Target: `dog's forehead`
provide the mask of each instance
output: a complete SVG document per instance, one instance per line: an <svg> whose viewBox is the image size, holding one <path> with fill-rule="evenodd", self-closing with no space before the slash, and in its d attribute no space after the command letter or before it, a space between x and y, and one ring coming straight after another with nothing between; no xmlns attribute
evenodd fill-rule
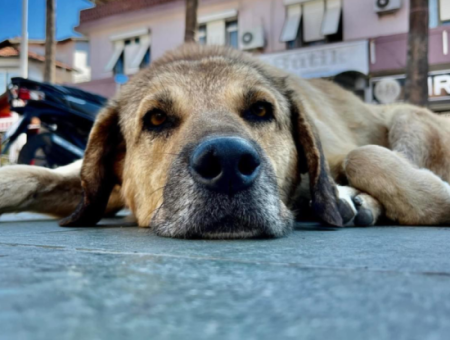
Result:
<svg viewBox="0 0 450 340"><path fill-rule="evenodd" d="M240 95L243 91L247 90L252 86L265 86L269 85L268 81L263 77L254 69L248 65L233 63L227 60L218 58L196 61L182 61L169 65L154 76L148 92L169 87L176 93L177 91L189 95L188 100L212 98L219 99L218 97L225 95L231 95L235 94Z"/></svg>
<svg viewBox="0 0 450 340"><path fill-rule="evenodd" d="M151 104L166 101L179 116L196 118L196 122L206 119L208 125L229 123L236 124L236 113L242 109L246 94L255 89L262 90L275 102L286 111L288 105L284 96L278 89L274 80L255 65L241 60L230 59L222 56L209 56L204 58L189 60L177 60L166 63L159 63L135 76L121 93L121 110L120 110L122 126L131 131L136 131L142 116L151 108ZM283 125L288 124L288 117L280 117Z"/></svg>

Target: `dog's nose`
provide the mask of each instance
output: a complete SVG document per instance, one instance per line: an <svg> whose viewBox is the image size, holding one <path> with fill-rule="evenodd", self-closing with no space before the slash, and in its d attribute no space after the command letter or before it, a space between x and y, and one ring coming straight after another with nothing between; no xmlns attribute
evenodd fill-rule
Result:
<svg viewBox="0 0 450 340"><path fill-rule="evenodd" d="M261 161L260 157L257 151L249 142L242 138L238 137L217 137L203 142L196 147L193 152L190 159L190 165L194 178L197 182L202 184L207 188L215 191L229 194L233 194L243 190L251 186L259 174Z"/></svg>

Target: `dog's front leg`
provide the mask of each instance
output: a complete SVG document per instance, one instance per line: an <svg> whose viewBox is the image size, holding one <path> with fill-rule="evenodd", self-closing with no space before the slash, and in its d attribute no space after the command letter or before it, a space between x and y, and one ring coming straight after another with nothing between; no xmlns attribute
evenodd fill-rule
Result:
<svg viewBox="0 0 450 340"><path fill-rule="evenodd" d="M35 166L21 165L8 166L0 168L0 214L4 213L30 211L40 213L48 214L61 217L70 214L75 208L81 196L82 192L79 174L81 167L81 160L69 165L54 170Z"/></svg>

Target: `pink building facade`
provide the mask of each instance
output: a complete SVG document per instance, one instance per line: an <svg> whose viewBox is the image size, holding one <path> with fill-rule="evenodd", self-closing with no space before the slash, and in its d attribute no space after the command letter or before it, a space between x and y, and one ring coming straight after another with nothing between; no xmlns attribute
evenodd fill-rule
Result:
<svg viewBox="0 0 450 340"><path fill-rule="evenodd" d="M378 101L401 100L401 96L393 99L393 94L382 96L388 87L379 84L380 91L374 91L377 84L385 78L400 79L405 70L409 7L409 0L200 0L198 14L198 39L199 43L228 45L253 53L267 62L306 78L319 77L330 78L355 92L367 101ZM90 42L91 81L78 86L108 96L113 95L118 86L114 82L115 74L125 74L130 76L169 50L183 43L185 6L185 0L129 0L106 3L81 12L77 30L87 36ZM430 0L430 51L429 58L432 71L445 75L450 66L450 56L448 52L450 24L450 0Z"/></svg>

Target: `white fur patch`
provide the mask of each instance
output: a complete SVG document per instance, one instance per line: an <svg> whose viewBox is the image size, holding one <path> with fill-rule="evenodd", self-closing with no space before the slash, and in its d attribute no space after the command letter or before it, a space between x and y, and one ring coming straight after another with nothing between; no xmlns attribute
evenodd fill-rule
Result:
<svg viewBox="0 0 450 340"><path fill-rule="evenodd" d="M352 197L356 196L358 193L356 189L346 186L337 186L338 190L339 198L344 200L348 203L355 215L356 217L357 211L357 210L353 202Z"/></svg>

